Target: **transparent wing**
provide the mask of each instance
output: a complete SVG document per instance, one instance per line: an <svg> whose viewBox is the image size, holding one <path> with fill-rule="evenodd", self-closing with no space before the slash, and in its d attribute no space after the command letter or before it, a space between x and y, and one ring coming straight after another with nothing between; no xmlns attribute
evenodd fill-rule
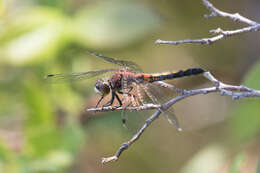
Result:
<svg viewBox="0 0 260 173"><path fill-rule="evenodd" d="M102 59L108 62L118 65L118 66L127 67L130 69L134 70L136 72L142 72L142 69L135 63L130 61L118 60L114 58L104 56L100 54L88 51L88 53L92 55Z"/></svg>
<svg viewBox="0 0 260 173"><path fill-rule="evenodd" d="M62 74L49 74L45 77L46 81L52 83L67 82L71 82L80 80L84 80L89 79L96 76L109 72L114 71L118 71L118 69L106 69L102 70L90 71L74 73Z"/></svg>
<svg viewBox="0 0 260 173"><path fill-rule="evenodd" d="M168 93L164 90L158 86L154 84L149 83L145 83L140 85L142 89L143 89L145 93L151 101L155 104L163 104L170 100L169 99L168 97L173 94ZM179 125L179 123L174 111L173 107L170 107L170 108L164 111L165 110L160 110L164 116L168 121L170 124L174 125L177 129L177 130L181 131L182 130Z"/></svg>

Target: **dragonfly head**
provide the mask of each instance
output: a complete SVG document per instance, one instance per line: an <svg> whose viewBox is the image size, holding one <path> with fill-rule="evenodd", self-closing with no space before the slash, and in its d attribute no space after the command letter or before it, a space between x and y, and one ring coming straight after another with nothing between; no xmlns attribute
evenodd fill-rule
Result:
<svg viewBox="0 0 260 173"><path fill-rule="evenodd" d="M110 87L108 82L103 79L101 79L97 80L97 81L94 88L95 92L103 96L105 96L109 94L110 92Z"/></svg>

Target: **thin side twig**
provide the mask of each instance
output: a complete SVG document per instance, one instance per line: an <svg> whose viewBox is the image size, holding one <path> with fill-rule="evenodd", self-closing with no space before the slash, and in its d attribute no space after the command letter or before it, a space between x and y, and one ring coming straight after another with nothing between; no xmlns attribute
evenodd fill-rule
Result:
<svg viewBox="0 0 260 173"><path fill-rule="evenodd" d="M223 30L220 28L213 30L209 32L216 35L216 36L206 38L196 39L189 39L173 41L167 41L161 40L159 39L154 42L157 44L169 44L176 45L189 43L193 44L197 44L201 45L202 44L206 44L208 45L213 43L219 40L223 39L227 37L249 32L258 31L260 30L260 24L252 20L240 15L239 13L235 13L233 14L222 11L213 6L214 5L207 0L202 0L207 9L211 10L211 14L204 15L205 18L209 18L219 16L219 17L223 17L231 19L232 21L244 23L248 25L250 25L249 26L234 30Z"/></svg>
<svg viewBox="0 0 260 173"><path fill-rule="evenodd" d="M114 156L103 158L102 159L102 164L104 164L113 161L117 161L123 151L127 150L132 144L138 140L145 130L153 121L157 119L162 112L161 111L165 111L175 104L176 103L186 98L193 96L202 94L203 95L211 93L220 93L223 97L223 95L232 96L233 99L238 99L246 97L260 97L260 90L256 90L249 88L245 86L238 86L226 84L218 80L209 72L204 72L203 76L214 84L214 86L212 87L205 88L190 90L181 90L184 91L179 93L181 94L177 96L167 102L160 105L149 104L141 106L142 107L130 107L127 109L132 111L136 110L137 111L151 109L156 109L157 111L151 116L147 119L141 129L128 141L122 144L120 148L117 151ZM122 110L122 108L117 108L113 107L109 106L111 107L98 108L94 108L88 109L88 111L93 112L101 112L118 110ZM170 85L171 84L163 84L169 88L174 90L176 89L175 87Z"/></svg>
<svg viewBox="0 0 260 173"><path fill-rule="evenodd" d="M225 12L222 11L213 6L214 5L207 0L202 0L204 5L205 5L207 9L211 11L211 14L207 15L204 15L205 18L215 17L216 16L225 17L230 19L234 21L234 22L238 22L245 23L249 25L255 25L258 23L245 17L240 15L239 13L235 13L233 14Z"/></svg>

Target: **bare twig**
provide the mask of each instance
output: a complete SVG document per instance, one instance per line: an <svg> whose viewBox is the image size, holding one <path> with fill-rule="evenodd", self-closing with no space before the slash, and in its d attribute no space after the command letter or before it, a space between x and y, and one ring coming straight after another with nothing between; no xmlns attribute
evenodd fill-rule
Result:
<svg viewBox="0 0 260 173"><path fill-rule="evenodd" d="M239 22L244 23L251 26L242 28L235 30L223 30L220 28L213 30L212 30L209 32L213 34L217 34L216 36L207 38L197 39L189 39L174 41L164 41L159 39L154 43L159 44L170 44L175 45L188 43L203 44L210 44L227 37L239 34L255 31L259 31L260 29L260 24L254 21L242 16L238 13L231 14L231 13L224 12L220 10L213 6L214 5L207 0L203 0L203 3L206 7L208 9L212 12L208 15L204 15L205 18L209 18L217 16L228 18L236 22Z"/></svg>
<svg viewBox="0 0 260 173"><path fill-rule="evenodd" d="M142 135L145 130L154 120L158 118L161 113L160 111L157 111L145 121L145 123L139 131L128 141L124 143L123 143L114 156L103 158L102 159L102 164L106 164L105 163L118 160L118 159L123 151L129 148L134 142L138 140L141 135Z"/></svg>
<svg viewBox="0 0 260 173"><path fill-rule="evenodd" d="M153 115L148 118L141 129L128 141L124 143L123 143L114 156L109 157L105 158L102 158L102 163L105 164L105 163L118 160L122 152L129 148L132 144L138 140L148 126L156 119L157 119L162 112L160 110L164 111L168 109L177 102L178 102L188 97L195 96L193 95L206 94L215 92L219 92L222 95L232 96L233 99L239 99L245 97L260 97L260 92L259 90L255 90L244 86L238 86L226 84L218 80L209 72L204 72L204 77L211 81L215 86L206 88L190 90L182 90L181 94L165 103L161 105L159 105L147 104L140 107L133 107L125 108L132 111L137 111L151 109L157 109L157 110ZM118 108L109 106L111 107L96 108L88 109L88 111L92 112L111 111L118 110L122 110L122 107ZM163 84L169 88L174 90L176 89L175 87L170 85L171 84Z"/></svg>
<svg viewBox="0 0 260 173"><path fill-rule="evenodd" d="M204 15L204 17L208 18L217 16L224 17L228 18L236 22L238 21L242 23L245 23L249 25L255 25L258 23L247 18L242 16L238 13L232 14L225 12L222 11L217 9L218 8L214 7L212 3L211 3L207 0L202 0L204 5L207 6L205 7L211 11L211 14L207 15Z"/></svg>
<svg viewBox="0 0 260 173"><path fill-rule="evenodd" d="M144 105L136 107L124 107L126 108L115 106L110 106L106 107L94 108L87 109L88 112L94 112L92 113L101 112L105 112L117 110L121 110L136 111L146 110L157 109L161 107L161 105L151 104L144 104Z"/></svg>

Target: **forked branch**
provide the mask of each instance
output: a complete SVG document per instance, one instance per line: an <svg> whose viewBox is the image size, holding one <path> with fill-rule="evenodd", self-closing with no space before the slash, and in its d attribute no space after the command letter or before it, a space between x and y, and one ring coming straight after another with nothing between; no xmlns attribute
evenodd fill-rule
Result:
<svg viewBox="0 0 260 173"><path fill-rule="evenodd" d="M260 29L260 23L258 23L243 16L242 16L238 13L231 14L231 13L224 12L220 10L213 6L214 5L207 0L202 0L207 9L211 11L211 14L205 15L203 16L206 18L216 17L216 16L228 18L236 22L240 22L249 25L249 26L241 28L234 30L223 30L220 28L210 30L210 33L214 34L215 36L207 38L195 39L189 39L173 41L156 40L155 44L170 44L175 45L188 43L203 44L210 44L227 37L232 36L239 34L255 31L259 31Z"/></svg>
<svg viewBox="0 0 260 173"><path fill-rule="evenodd" d="M176 103L188 97L194 96L194 95L214 93L219 93L223 96L225 95L230 96L234 99L238 99L246 97L260 97L260 90L256 90L249 88L245 86L238 86L226 84L218 80L209 72L204 72L204 77L211 81L214 85L213 87L204 88L191 90L182 90L181 94L165 103L161 105L148 104L140 107L129 107L125 110L138 111L150 109L157 109L157 111L151 116L147 119L141 129L128 141L122 144L121 146L115 154L115 155L110 157L102 158L102 163L105 164L105 163L118 160L118 159L122 153L124 151L129 148L132 144L138 140L145 130L154 120L158 118L161 113L160 109L164 111L168 109ZM88 111L93 112L102 112L109 111L122 110L122 107L113 107L109 106L111 107L98 108L94 108L88 109ZM166 88L174 89L172 90L176 91L176 87L169 85L171 84L166 84L169 86Z"/></svg>

